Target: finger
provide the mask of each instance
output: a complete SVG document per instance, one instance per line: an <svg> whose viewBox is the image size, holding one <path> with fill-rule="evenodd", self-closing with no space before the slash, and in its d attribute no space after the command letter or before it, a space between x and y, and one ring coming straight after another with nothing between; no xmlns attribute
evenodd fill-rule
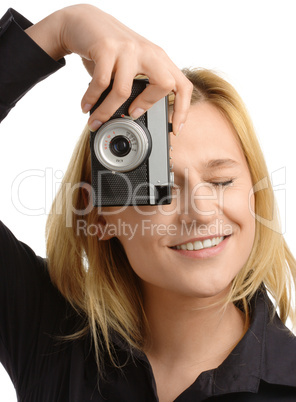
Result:
<svg viewBox="0 0 296 402"><path fill-rule="evenodd" d="M191 102L191 99L193 87L192 83L184 77L185 79L176 89L175 93L174 108L172 119L173 128L173 132L176 136L180 134L186 120Z"/></svg>
<svg viewBox="0 0 296 402"><path fill-rule="evenodd" d="M126 100L130 97L132 88L133 80L136 73L130 68L130 64L127 62L122 62L124 63L119 63L114 76L114 80L112 88L110 92L101 104L93 113L90 117L88 124L91 129L93 129L93 121L102 122L107 121Z"/></svg>
<svg viewBox="0 0 296 402"><path fill-rule="evenodd" d="M148 76L150 85L133 101L129 108L129 113L133 118L137 118L151 107L155 103L176 88L180 80L182 80L184 76L178 68L172 62L164 51L164 50L154 44L151 52L151 44L148 43L149 46L145 50L145 45L143 49L142 67L141 71Z"/></svg>
<svg viewBox="0 0 296 402"><path fill-rule="evenodd" d="M95 104L105 89L109 86L111 79L114 66L114 59L110 57L102 63L99 59L95 65L92 79L87 90L84 95L81 101L81 106L84 113L88 113Z"/></svg>
<svg viewBox="0 0 296 402"><path fill-rule="evenodd" d="M129 115L134 119L138 118L145 112L155 103L168 94L173 89L175 85L175 81L172 76L167 75L165 79L163 78L156 81L162 83L160 84L154 83L150 83L141 94L138 95L132 103L129 108Z"/></svg>

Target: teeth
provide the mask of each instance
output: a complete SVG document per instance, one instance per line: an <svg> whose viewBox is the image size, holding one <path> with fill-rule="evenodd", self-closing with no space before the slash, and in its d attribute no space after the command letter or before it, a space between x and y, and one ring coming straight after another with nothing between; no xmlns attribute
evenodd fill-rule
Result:
<svg viewBox="0 0 296 402"><path fill-rule="evenodd" d="M203 241L203 248L208 248L213 246L214 245L210 239L206 239L208 240Z"/></svg>
<svg viewBox="0 0 296 402"><path fill-rule="evenodd" d="M189 242L189 243L176 246L177 249L180 250L190 250L188 251L196 250L200 250L200 249L213 247L217 245L223 241L225 237L215 237L217 238L207 239L203 241L196 241L193 243Z"/></svg>

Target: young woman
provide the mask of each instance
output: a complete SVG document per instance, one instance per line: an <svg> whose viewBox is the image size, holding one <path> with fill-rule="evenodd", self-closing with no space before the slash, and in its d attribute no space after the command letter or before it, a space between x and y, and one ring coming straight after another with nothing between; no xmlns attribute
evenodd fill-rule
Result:
<svg viewBox="0 0 296 402"><path fill-rule="evenodd" d="M136 74L145 72L152 84L130 107L130 113L135 118L170 90L174 111L172 117L174 133L181 135L172 136L175 184L172 204L157 207L95 208L91 205L89 131L85 130L80 139L52 210L47 227L47 260L36 257L31 249L17 240L3 224L0 228L1 244L1 360L12 378L20 400L37 401L198 401L207 400L232 401L293 401L296 396L296 338L283 326L288 316L295 322L295 312L292 307L296 274L296 264L281 235L273 207L274 199L265 164L249 118L241 100L233 88L221 78L207 70L187 70L182 75L160 50L92 7L78 6L57 13L28 30L28 34L56 60L72 50L96 63L87 66L94 78L82 102L84 111L89 110L115 73L114 89L101 107L90 117L89 126L94 130L107 120L130 93L121 89L129 85ZM2 61L7 55L9 40L26 41L32 60L42 59L43 73L31 73L1 100L3 117L20 96L34 83L57 68L55 63L30 42L23 32L16 27L19 38L7 37L8 45L0 47ZM106 61L117 60L114 64L103 62L86 32L84 40L77 34L89 29L99 33L96 44L106 39L98 27L98 20L115 30L116 55ZM126 41L133 44L134 70L128 73L122 55L122 44ZM13 16L21 26L20 16L12 12L9 16L10 29L15 24ZM273 297L274 306L267 296L267 289ZM275 306L279 308L280 318L276 315ZM155 51L159 52L157 59L152 57ZM9 88L5 79L0 83ZM142 52L143 42L147 51Z"/></svg>

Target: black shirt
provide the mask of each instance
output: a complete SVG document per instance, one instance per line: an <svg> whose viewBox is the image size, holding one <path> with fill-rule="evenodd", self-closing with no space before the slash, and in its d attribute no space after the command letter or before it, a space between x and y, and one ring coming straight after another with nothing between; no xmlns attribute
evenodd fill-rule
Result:
<svg viewBox="0 0 296 402"><path fill-rule="evenodd" d="M93 350L89 336L73 341L62 340L60 336L72 334L83 326L83 317L79 316L51 283L45 260L36 256L30 248L16 239L4 225L0 222L0 360L8 372L15 386L19 401L38 402L81 402L88 401L101 402L105 401L118 402L154 402L158 400L152 369L146 356L141 352L131 349L114 333L112 338L119 360L124 366L122 370L112 367L106 354L105 360L106 370L105 380L97 383L97 373ZM177 398L175 402L222 401L279 401L296 401L296 338L282 323L276 314L272 321L269 313L273 308L264 290L259 290L250 303L251 321L250 328L236 347L219 367L202 373L191 386ZM55 62L21 31L31 24L11 9L0 21L0 97L0 116L2 120L19 99L36 83L61 67L65 61Z"/></svg>
<svg viewBox="0 0 296 402"><path fill-rule="evenodd" d="M8 113L26 92L39 82L66 64L64 58L56 62L41 49L23 30L32 25L31 22L26 19L13 9L9 9L5 15L0 19L0 123Z"/></svg>

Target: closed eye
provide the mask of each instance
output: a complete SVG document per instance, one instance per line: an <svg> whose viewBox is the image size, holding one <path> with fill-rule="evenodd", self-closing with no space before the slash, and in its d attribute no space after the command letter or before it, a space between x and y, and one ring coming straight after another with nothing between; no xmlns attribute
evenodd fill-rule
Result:
<svg viewBox="0 0 296 402"><path fill-rule="evenodd" d="M231 180L216 182L211 182L209 183L216 187L225 187L230 185L233 184L234 180L235 179L229 179Z"/></svg>
<svg viewBox="0 0 296 402"><path fill-rule="evenodd" d="M230 179L222 181L206 181L206 183L215 187L226 187L232 185L235 179L233 178L231 179ZM173 186L172 185L172 190L174 191L181 190L182 186L178 185L175 182Z"/></svg>

